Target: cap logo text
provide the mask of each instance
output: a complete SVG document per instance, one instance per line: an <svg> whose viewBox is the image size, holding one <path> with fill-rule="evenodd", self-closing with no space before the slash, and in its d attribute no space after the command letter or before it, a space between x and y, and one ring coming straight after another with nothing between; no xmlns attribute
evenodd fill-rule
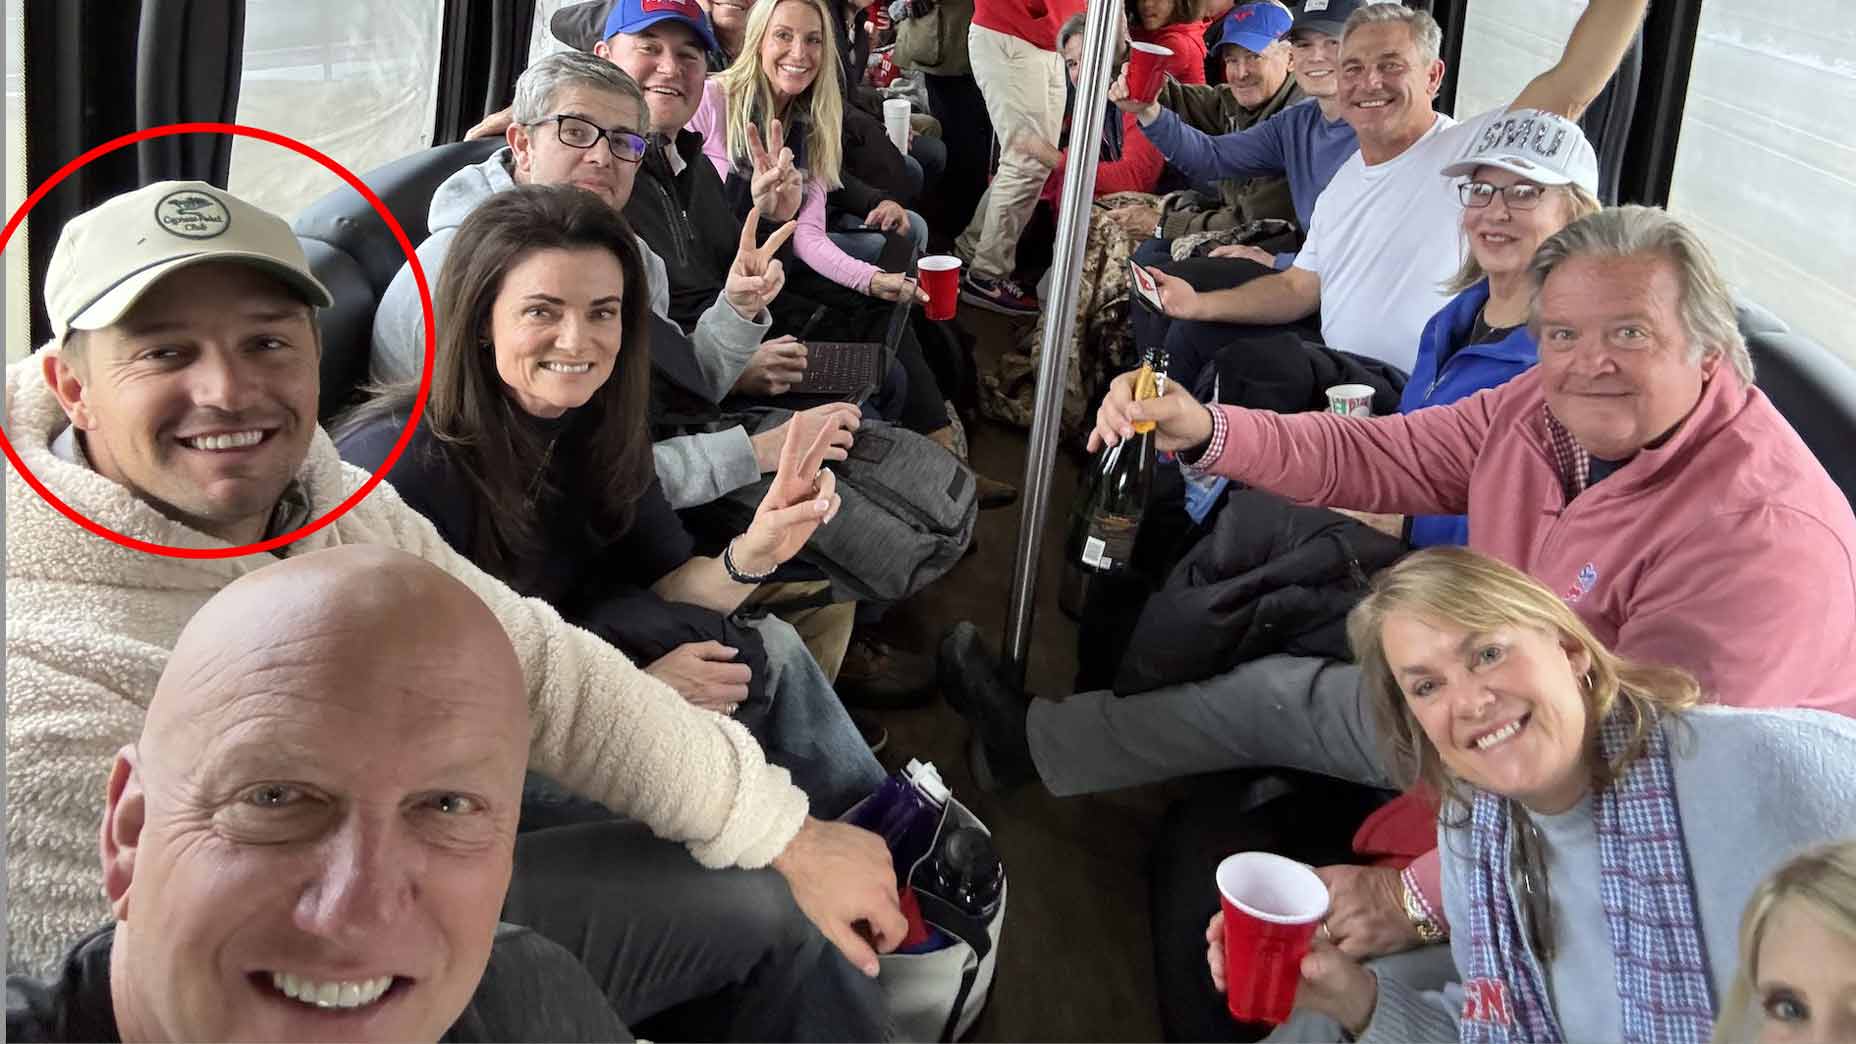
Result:
<svg viewBox="0 0 1856 1044"><path fill-rule="evenodd" d="M224 204L217 198L196 190L180 190L164 196L156 205L155 217L158 223L167 231L175 235L192 239L211 239L223 234L229 228L231 217Z"/></svg>
<svg viewBox="0 0 1856 1044"><path fill-rule="evenodd" d="M694 20L701 18L701 8L692 0L641 0L640 9L643 14L664 11L673 12Z"/></svg>

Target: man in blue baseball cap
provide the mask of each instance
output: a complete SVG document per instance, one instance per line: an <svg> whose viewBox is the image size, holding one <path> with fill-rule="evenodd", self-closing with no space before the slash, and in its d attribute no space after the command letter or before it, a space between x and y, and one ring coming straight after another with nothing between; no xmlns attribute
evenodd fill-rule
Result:
<svg viewBox="0 0 1856 1044"><path fill-rule="evenodd" d="M1214 136L1242 132L1302 100L1304 95L1291 77L1291 49L1287 38L1293 17L1277 0L1258 0L1237 5L1220 21L1215 50L1223 69L1223 83L1215 86L1182 84L1170 78L1163 86L1156 103L1176 114L1184 124ZM1230 231L1262 220L1293 221L1296 217L1287 180L1279 174L1202 179L1217 188L1217 195L1193 193L1176 196L1163 215L1157 207L1137 205L1116 209L1112 214L1129 234L1145 238L1138 258L1149 265L1170 262L1170 240L1193 233ZM1287 250L1295 245L1290 237L1268 245Z"/></svg>
<svg viewBox="0 0 1856 1044"><path fill-rule="evenodd" d="M601 36L602 42L620 33L635 34L667 20L674 20L688 26L711 52L719 50L719 46L711 30L706 13L694 0L619 0L611 5Z"/></svg>

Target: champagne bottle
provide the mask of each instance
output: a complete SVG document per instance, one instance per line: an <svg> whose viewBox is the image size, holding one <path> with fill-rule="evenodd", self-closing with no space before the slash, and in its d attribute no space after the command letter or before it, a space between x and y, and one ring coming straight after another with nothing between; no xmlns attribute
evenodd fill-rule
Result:
<svg viewBox="0 0 1856 1044"><path fill-rule="evenodd" d="M1069 562L1096 573L1118 574L1127 570L1151 487L1155 456L1152 421L1133 424L1135 436L1103 448L1097 456L1087 497L1079 498L1073 518L1067 554ZM1163 393L1167 374L1167 354L1160 349L1148 349L1136 379L1135 400L1155 398Z"/></svg>

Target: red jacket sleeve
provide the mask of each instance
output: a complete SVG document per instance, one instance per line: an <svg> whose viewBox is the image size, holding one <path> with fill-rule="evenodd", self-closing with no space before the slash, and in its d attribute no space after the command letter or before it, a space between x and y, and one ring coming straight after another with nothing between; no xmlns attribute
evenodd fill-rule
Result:
<svg viewBox="0 0 1856 1044"><path fill-rule="evenodd" d="M1117 160L1098 163L1093 195L1097 197L1117 192L1154 192L1165 166L1165 159L1141 131L1133 114L1123 113L1123 155ZM1054 169L1047 180L1043 196L1054 205L1061 198L1061 184L1067 170L1067 152L1065 162Z"/></svg>

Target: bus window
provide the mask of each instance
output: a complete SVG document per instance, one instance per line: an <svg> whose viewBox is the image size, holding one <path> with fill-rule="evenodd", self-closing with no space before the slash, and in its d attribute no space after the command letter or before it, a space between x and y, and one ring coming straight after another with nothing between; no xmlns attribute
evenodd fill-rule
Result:
<svg viewBox="0 0 1856 1044"><path fill-rule="evenodd" d="M276 131L315 147L358 174L431 145L444 0L398 0L390 4L360 0L249 0L246 6L245 40L237 122ZM233 145L228 189L257 205L288 217L342 183L331 173L280 147L240 136Z"/></svg>
<svg viewBox="0 0 1856 1044"><path fill-rule="evenodd" d="M7 0L6 11L4 70L4 121L0 128L4 134L5 175L4 205L7 218L25 201L27 177L23 73L24 0ZM30 346L30 283L27 264L26 225L22 223L5 250L5 315L6 359L8 363L25 356Z"/></svg>
<svg viewBox="0 0 1856 1044"><path fill-rule="evenodd" d="M530 63L548 55L569 49L552 35L549 24L554 12L580 0L535 0L529 56Z"/></svg>
<svg viewBox="0 0 1856 1044"><path fill-rule="evenodd" d="M1695 226L1721 262L1731 283L1804 335L1856 363L1856 335L1847 321L1856 305L1856 127L1848 117L1856 108L1856 24L1849 21L1847 0L1797 0L1785 5L1761 0L1707 0L1702 9L1668 208Z"/></svg>
<svg viewBox="0 0 1856 1044"><path fill-rule="evenodd" d="M1511 103L1534 77L1551 66L1561 55L1572 28L1585 6L1582 0L1473 0L1467 5L1454 111L1458 118L1467 118Z"/></svg>

